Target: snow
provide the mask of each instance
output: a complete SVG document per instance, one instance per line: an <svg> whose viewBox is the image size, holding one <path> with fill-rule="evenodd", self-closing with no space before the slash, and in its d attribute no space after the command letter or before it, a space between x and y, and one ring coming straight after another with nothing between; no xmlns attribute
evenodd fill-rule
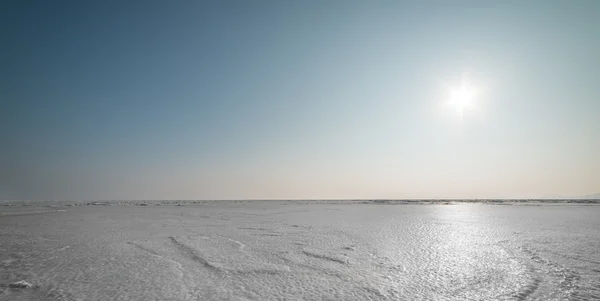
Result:
<svg viewBox="0 0 600 301"><path fill-rule="evenodd" d="M9 284L9 287L12 288L23 289L32 287L31 286L31 284L23 280L22 280L20 281L19 281L12 283Z"/></svg>
<svg viewBox="0 0 600 301"><path fill-rule="evenodd" d="M600 205L538 204L534 206L497 206L440 202L435 204L388 202L316 202L294 201L203 202L155 203L144 201L147 206L131 206L125 202L108 206L72 206L63 211L17 206L3 207L0 221L0 300L398 300L428 299L433 300L526 300L597 299L600 294L600 243ZM31 289L15 288L16 283L27 284Z"/></svg>

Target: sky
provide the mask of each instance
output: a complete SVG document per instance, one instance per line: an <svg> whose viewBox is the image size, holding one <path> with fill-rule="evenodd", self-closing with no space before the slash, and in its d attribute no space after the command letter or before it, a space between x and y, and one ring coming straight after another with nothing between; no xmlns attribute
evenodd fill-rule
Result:
<svg viewBox="0 0 600 301"><path fill-rule="evenodd" d="M1 1L0 12L0 199L54 200L179 199L501 198L575 196L600 192L600 1L187 1L129 0L125 1ZM472 103L461 113L448 101L454 91L467 84Z"/></svg>

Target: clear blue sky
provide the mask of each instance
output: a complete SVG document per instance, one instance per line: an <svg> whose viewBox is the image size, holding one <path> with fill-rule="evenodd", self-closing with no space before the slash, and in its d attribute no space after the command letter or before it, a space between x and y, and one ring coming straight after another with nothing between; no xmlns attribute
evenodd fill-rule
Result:
<svg viewBox="0 0 600 301"><path fill-rule="evenodd" d="M145 1L3 1L0 5L0 156L0 199L149 199L454 198L538 197L553 195L583 195L600 191L600 1ZM448 90L459 85L467 77L475 96L463 119L448 104Z"/></svg>

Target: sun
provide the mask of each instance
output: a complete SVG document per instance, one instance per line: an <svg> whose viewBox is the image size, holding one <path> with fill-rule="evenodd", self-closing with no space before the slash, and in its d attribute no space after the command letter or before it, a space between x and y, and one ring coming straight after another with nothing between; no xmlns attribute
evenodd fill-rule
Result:
<svg viewBox="0 0 600 301"><path fill-rule="evenodd" d="M475 94L475 89L464 79L459 87L449 87L449 93L448 104L454 108L459 115L461 120L463 120L465 111L466 110L472 107Z"/></svg>

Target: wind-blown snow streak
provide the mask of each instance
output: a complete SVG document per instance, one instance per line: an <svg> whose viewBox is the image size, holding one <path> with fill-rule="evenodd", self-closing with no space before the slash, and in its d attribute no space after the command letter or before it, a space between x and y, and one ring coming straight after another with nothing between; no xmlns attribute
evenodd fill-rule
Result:
<svg viewBox="0 0 600 301"><path fill-rule="evenodd" d="M338 256L330 255L320 254L316 252L312 251L303 250L302 253L308 256L315 258L326 260L337 263L343 264L347 264L350 262L349 261L348 257L342 256Z"/></svg>
<svg viewBox="0 0 600 301"><path fill-rule="evenodd" d="M207 268L216 272L223 272L223 270L207 261L207 260L198 254L197 254L195 250L184 244L178 241L175 237L171 236L168 236L169 240L173 243L173 245L177 247L181 252L183 254L194 261L198 262L199 263L203 266Z"/></svg>

